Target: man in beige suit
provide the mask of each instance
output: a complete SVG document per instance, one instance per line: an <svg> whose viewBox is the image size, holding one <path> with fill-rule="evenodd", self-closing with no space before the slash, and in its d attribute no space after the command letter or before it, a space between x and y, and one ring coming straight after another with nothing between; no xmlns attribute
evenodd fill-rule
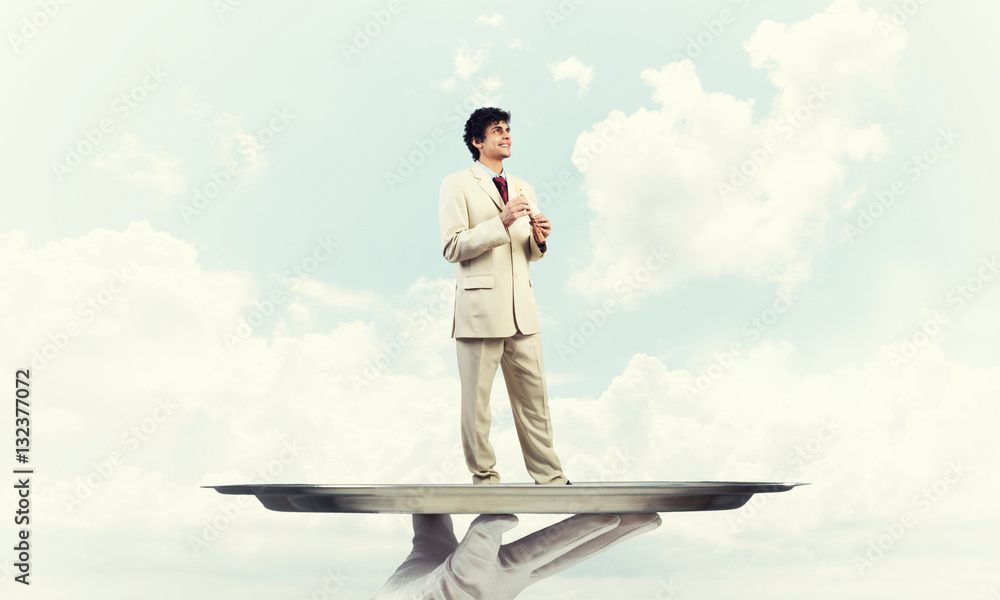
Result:
<svg viewBox="0 0 1000 600"><path fill-rule="evenodd" d="M497 366L501 366L510 399L515 426L527 470L537 484L569 484L554 449L537 315L528 265L542 258L546 250L545 239L552 229L549 220L538 212L536 196L530 184L505 172L502 161L511 156L510 114L497 108L481 108L472 113L465 127L465 141L475 161L470 167L445 176L440 189L439 218L444 258L456 265L456 296L452 335L456 341L462 392L461 431L466 461L476 484L499 484L495 454L489 439L491 422L490 393Z"/></svg>

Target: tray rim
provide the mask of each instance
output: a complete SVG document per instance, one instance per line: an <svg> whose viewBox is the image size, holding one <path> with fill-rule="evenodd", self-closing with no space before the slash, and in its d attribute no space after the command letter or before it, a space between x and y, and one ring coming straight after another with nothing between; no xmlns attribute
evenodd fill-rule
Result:
<svg viewBox="0 0 1000 600"><path fill-rule="evenodd" d="M582 482L571 486L520 484L488 485L456 484L248 484L205 486L227 495L252 495L267 509L278 512L312 513L413 514L562 514L597 513L609 514L730 510L741 507L757 493L785 492L804 483L791 482Z"/></svg>
<svg viewBox="0 0 1000 600"><path fill-rule="evenodd" d="M805 482L688 481L678 482L664 482L639 481L635 482L579 482L570 486L540 485L524 483L489 485L457 484L303 484L299 483L202 485L202 489L213 489L222 494L232 495L345 494L369 494L383 496L395 496L416 491L449 492L475 491L484 495L502 495L515 492L519 495L543 495L558 494L574 496L583 492L617 494L632 492L642 494L671 492L675 494L712 492L717 493L775 493L810 484Z"/></svg>

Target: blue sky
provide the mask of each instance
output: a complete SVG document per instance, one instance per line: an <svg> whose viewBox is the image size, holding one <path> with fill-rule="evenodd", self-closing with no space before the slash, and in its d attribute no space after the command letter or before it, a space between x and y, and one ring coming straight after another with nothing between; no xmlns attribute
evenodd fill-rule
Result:
<svg viewBox="0 0 1000 600"><path fill-rule="evenodd" d="M215 2L67 4L16 1L0 21L7 34L0 209L4 366L34 365L40 399L34 436L39 464L39 534L55 542L37 556L42 592L56 596L84 581L126 598L131 584L149 585L150 597L173 597L194 585L254 597L305 597L331 568L348 575L343 597L372 595L405 552L407 525L396 518L287 517L250 504L203 553L190 549L226 504L197 485L240 482L278 459L277 481L465 482L458 442L458 382L450 328L453 267L441 257L436 206L440 179L472 161L460 137L468 112L486 104L512 111L513 154L504 167L532 183L554 228L546 259L532 265L558 448L573 480L798 479L814 484L738 513L668 516L662 529L618 548L593 566L529 589L522 597L655 597L664 580L679 582L678 598L760 593L775 578L826 589L818 597L990 597L999 585L982 566L995 560L991 420L998 416L998 213L996 195L997 8L985 2L892 1L649 3L416 4L400 1L287 5ZM494 437L507 481L524 481L501 377L497 377ZM918 520L870 569L856 566L869 544L909 510ZM974 465L925 512L915 498L957 462ZM99 471L117 452L125 459L108 478ZM17 589L1 556L0 585ZM281 463L292 440L307 449ZM335 540L367 538L350 552Z"/></svg>

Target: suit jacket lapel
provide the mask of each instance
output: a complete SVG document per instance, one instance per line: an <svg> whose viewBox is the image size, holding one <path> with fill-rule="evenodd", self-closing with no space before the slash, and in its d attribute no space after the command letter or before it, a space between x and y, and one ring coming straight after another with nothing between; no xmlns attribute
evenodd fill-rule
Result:
<svg viewBox="0 0 1000 600"><path fill-rule="evenodd" d="M475 164L471 168L471 172L477 180L479 185L492 200L498 209L502 212L504 205L498 189L493 181L482 168ZM508 198L510 198L510 191L508 188Z"/></svg>

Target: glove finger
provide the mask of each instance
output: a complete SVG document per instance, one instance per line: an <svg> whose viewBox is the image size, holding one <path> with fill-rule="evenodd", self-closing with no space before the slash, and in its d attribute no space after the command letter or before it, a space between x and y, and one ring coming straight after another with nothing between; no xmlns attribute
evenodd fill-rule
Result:
<svg viewBox="0 0 1000 600"><path fill-rule="evenodd" d="M532 573L532 578L545 578L569 568L626 540L659 527L662 521L657 513L621 514L619 525L589 540L549 562L538 567Z"/></svg>
<svg viewBox="0 0 1000 600"><path fill-rule="evenodd" d="M453 555L450 562L453 571L457 574L461 575L481 569L485 566L495 567L502 539L502 534L514 528L519 521L515 515L480 515L470 525L466 535Z"/></svg>
<svg viewBox="0 0 1000 600"><path fill-rule="evenodd" d="M459 544L455 536L451 515L431 514L413 514L412 519L414 532L412 556L417 555L429 558L438 558L442 560L454 551Z"/></svg>
<svg viewBox="0 0 1000 600"><path fill-rule="evenodd" d="M504 547L500 553L501 565L507 569L525 568L533 570L552 561L585 543L615 528L620 520L617 515L607 514L582 514L573 516L560 522L533 533Z"/></svg>

